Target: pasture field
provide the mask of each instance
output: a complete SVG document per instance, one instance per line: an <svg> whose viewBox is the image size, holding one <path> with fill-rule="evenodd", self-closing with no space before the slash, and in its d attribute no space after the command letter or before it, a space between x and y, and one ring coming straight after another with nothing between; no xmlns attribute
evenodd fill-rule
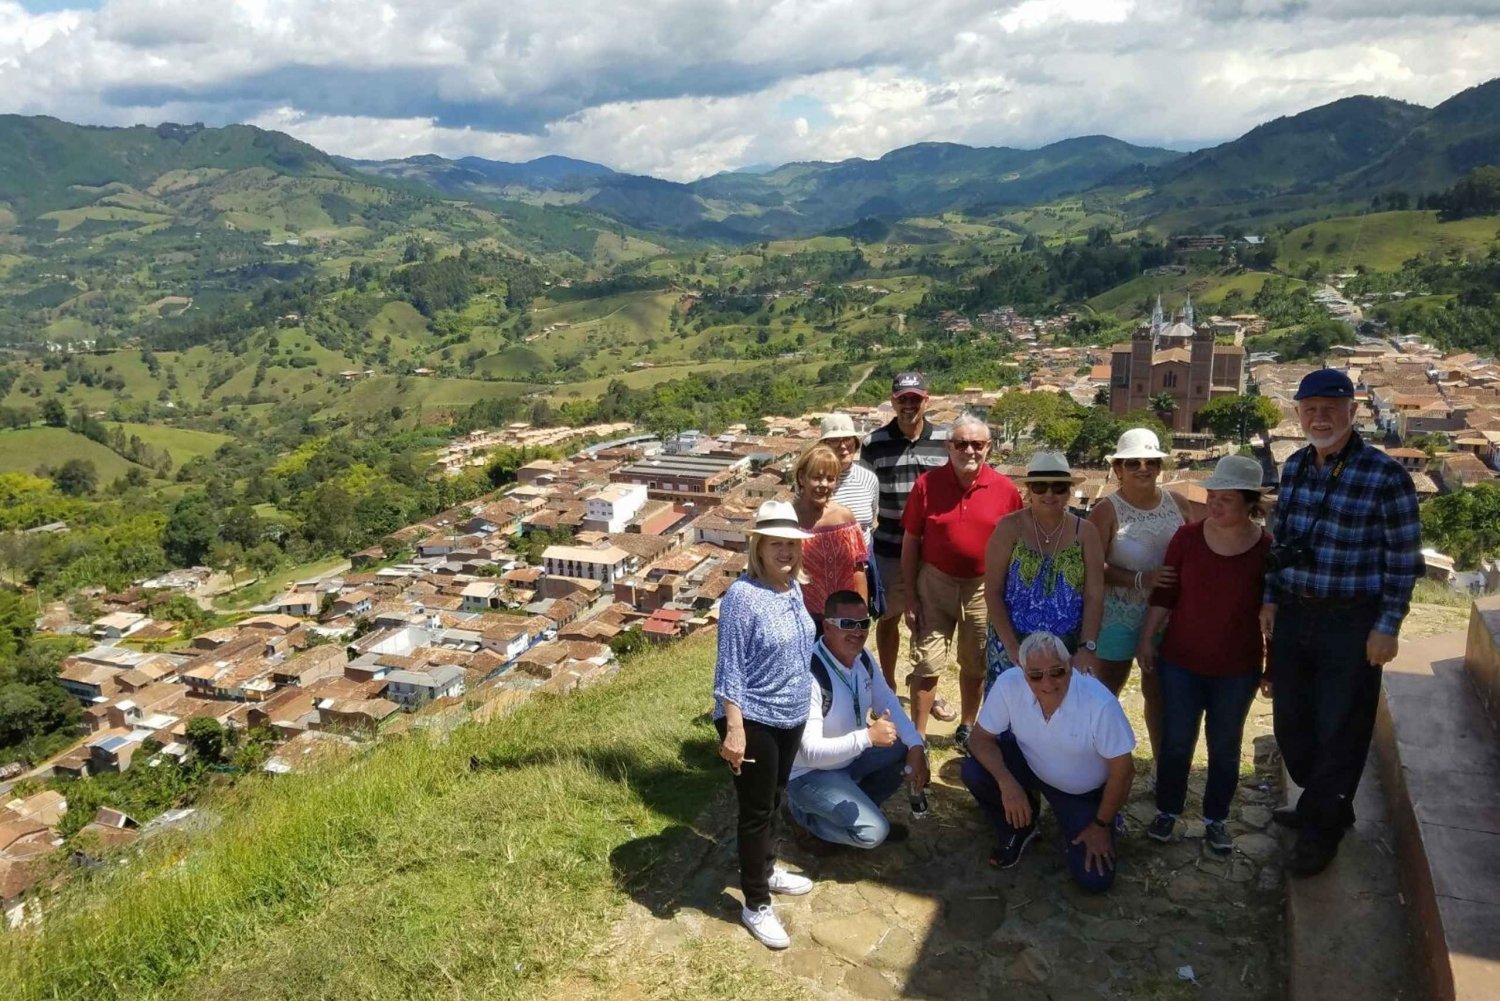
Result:
<svg viewBox="0 0 1500 1001"><path fill-rule="evenodd" d="M1345 272L1361 266L1372 271L1396 271L1407 260L1422 255L1434 255L1439 260L1477 255L1500 238L1500 221L1492 216L1440 223L1433 211L1379 212L1373 214L1330 219L1294 229L1279 239L1277 266L1290 273L1299 273L1311 263L1317 263L1322 271Z"/></svg>
<svg viewBox="0 0 1500 1001"><path fill-rule="evenodd" d="M50 427L30 427L0 431L0 472L18 472L33 473L41 465L56 468L74 458L92 462L97 470L99 487L103 487L137 466L103 445L70 430Z"/></svg>

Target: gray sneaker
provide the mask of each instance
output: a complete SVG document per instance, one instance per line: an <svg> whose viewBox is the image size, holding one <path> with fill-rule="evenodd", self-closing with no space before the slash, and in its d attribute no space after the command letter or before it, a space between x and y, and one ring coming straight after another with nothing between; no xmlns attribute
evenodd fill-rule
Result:
<svg viewBox="0 0 1500 1001"><path fill-rule="evenodd" d="M1217 854L1226 855L1233 851L1233 839L1227 830L1224 821L1206 821L1204 839L1210 850Z"/></svg>
<svg viewBox="0 0 1500 1001"><path fill-rule="evenodd" d="M1159 842L1166 843L1171 841L1176 822L1176 816L1163 812L1159 812L1146 830L1147 836Z"/></svg>

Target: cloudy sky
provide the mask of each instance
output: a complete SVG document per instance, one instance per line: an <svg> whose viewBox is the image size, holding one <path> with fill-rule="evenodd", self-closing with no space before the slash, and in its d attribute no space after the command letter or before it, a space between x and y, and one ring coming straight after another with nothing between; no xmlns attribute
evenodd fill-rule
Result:
<svg viewBox="0 0 1500 1001"><path fill-rule="evenodd" d="M246 122L283 130L333 153L376 158L432 153L520 160L556 152L676 180L754 164L864 156L924 140L1031 147L1071 136L1104 132L1129 141L1188 149L1234 137L1260 122L1354 94L1384 95L1430 105L1500 73L1500 0L503 0L0 0L0 112L52 115L85 123Z"/></svg>

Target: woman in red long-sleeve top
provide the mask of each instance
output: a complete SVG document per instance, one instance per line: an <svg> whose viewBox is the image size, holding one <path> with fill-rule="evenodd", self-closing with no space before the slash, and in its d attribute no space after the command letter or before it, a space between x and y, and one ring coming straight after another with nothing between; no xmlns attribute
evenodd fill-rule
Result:
<svg viewBox="0 0 1500 1001"><path fill-rule="evenodd" d="M1261 513L1261 464L1248 457L1226 456L1202 484L1208 491L1208 518L1178 529L1168 546L1164 564L1177 570L1175 585L1154 589L1136 656L1143 670L1159 673L1162 695L1162 742L1157 763L1155 796L1158 814L1146 833L1155 840L1167 842L1185 806L1188 775L1201 724L1206 720L1208 771L1203 798L1206 843L1215 853L1228 854L1234 844L1225 826L1238 777L1244 723L1258 688L1269 694L1264 645L1259 620L1269 534L1252 518ZM1154 643L1164 621L1167 625L1158 650Z"/></svg>

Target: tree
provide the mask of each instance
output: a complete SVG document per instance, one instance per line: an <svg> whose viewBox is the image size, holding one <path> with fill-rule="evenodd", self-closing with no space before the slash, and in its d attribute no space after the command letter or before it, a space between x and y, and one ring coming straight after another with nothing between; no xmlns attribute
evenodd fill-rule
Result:
<svg viewBox="0 0 1500 1001"><path fill-rule="evenodd" d="M280 548L273 542L267 541L259 544L246 553L246 562L255 573L265 576L275 571L282 561L283 554Z"/></svg>
<svg viewBox="0 0 1500 1001"><path fill-rule="evenodd" d="M78 497L92 494L97 486L98 474L94 463L89 459L73 458L65 461L53 474L52 478L59 491L68 496Z"/></svg>
<svg viewBox="0 0 1500 1001"><path fill-rule="evenodd" d="M55 397L50 397L42 403L41 409L42 419L47 426L60 428L68 425L68 419L66 410L62 402Z"/></svg>
<svg viewBox="0 0 1500 1001"><path fill-rule="evenodd" d="M187 495L177 501L163 530L162 547L169 559L179 566L193 566L203 564L211 547L218 537L217 509L206 493L198 491Z"/></svg>
<svg viewBox="0 0 1500 1001"><path fill-rule="evenodd" d="M200 760L208 764L221 762L225 750L231 742L225 728L217 719L199 716L189 720L185 733L186 739Z"/></svg>
<svg viewBox="0 0 1500 1001"><path fill-rule="evenodd" d="M0 589L0 657L10 658L16 656L29 645L33 630L34 614L32 610L28 609L22 596L16 592L8 589Z"/></svg>
<svg viewBox="0 0 1500 1001"><path fill-rule="evenodd" d="M609 644L611 649L619 659L624 660L651 647L651 641L647 639L640 628L631 628L621 632L610 639Z"/></svg>
<svg viewBox="0 0 1500 1001"><path fill-rule="evenodd" d="M1150 398L1149 405L1152 412L1165 423L1169 421L1177 406L1175 398L1168 392L1161 392Z"/></svg>
<svg viewBox="0 0 1500 1001"><path fill-rule="evenodd" d="M1453 557L1459 566L1465 568L1475 566L1483 557L1500 552L1500 485L1493 483L1481 483L1440 496L1424 504L1421 513L1423 536L1444 553Z"/></svg>
<svg viewBox="0 0 1500 1001"><path fill-rule="evenodd" d="M1200 429L1207 429L1220 439L1237 438L1242 441L1251 436L1260 434L1279 423L1281 414L1274 402L1264 397L1234 395L1212 399L1200 409L1196 421Z"/></svg>

